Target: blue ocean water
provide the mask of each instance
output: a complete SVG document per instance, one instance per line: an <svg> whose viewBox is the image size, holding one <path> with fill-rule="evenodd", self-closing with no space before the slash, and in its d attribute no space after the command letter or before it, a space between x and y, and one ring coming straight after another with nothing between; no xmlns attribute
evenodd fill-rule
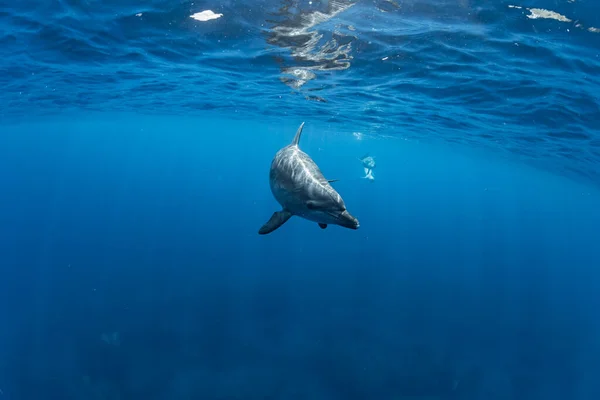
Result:
<svg viewBox="0 0 600 400"><path fill-rule="evenodd" d="M600 398L600 239L600 4L592 0L538 1L402 0L326 1L165 1L60 0L45 2L18 1L0 3L0 294L0 400L141 399L312 399L595 400ZM359 230L328 226L326 230L296 216L267 236L257 231L279 207L269 189L269 165L276 152L291 141L301 121L306 123L300 145L316 162L360 222ZM376 156L375 181L366 180L359 156ZM209 10L215 18L203 22L198 13Z"/></svg>

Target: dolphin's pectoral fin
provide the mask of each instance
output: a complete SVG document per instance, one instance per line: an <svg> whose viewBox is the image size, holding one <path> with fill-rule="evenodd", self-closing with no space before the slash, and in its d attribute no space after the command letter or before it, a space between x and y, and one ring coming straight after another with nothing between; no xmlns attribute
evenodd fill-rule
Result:
<svg viewBox="0 0 600 400"><path fill-rule="evenodd" d="M285 210L274 212L270 219L259 229L259 234L264 235L272 232L277 229L285 223L292 215L291 213Z"/></svg>
<svg viewBox="0 0 600 400"><path fill-rule="evenodd" d="M319 227L322 229L326 229L328 225L323 223L318 223Z"/></svg>
<svg viewBox="0 0 600 400"><path fill-rule="evenodd" d="M328 180L329 183L331 183L339 181L339 179L331 179L333 180Z"/></svg>

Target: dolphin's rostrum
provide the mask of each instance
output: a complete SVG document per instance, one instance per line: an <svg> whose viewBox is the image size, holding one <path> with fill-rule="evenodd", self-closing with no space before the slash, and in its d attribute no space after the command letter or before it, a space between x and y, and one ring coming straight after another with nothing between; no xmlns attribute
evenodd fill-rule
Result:
<svg viewBox="0 0 600 400"><path fill-rule="evenodd" d="M358 229L359 223L357 219L348 212L342 198L330 184L334 180L327 180L313 160L298 147L304 124L304 121L298 129L292 143L277 152L271 164L269 177L271 190L275 198L282 207L281 211L274 212L270 219L260 228L259 234L267 234L275 230L285 223L291 216L295 215L317 223L324 230L329 223L352 229Z"/></svg>

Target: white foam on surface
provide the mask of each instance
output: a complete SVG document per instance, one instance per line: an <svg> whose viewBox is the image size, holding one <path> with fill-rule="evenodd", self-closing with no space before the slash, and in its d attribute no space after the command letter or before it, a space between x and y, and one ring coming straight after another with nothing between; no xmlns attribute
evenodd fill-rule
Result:
<svg viewBox="0 0 600 400"><path fill-rule="evenodd" d="M571 20L565 16L553 11L548 10L544 9L534 8L529 9L531 14L527 15L528 18L533 19L543 18L548 19L552 19L563 22L571 22Z"/></svg>
<svg viewBox="0 0 600 400"><path fill-rule="evenodd" d="M538 8L525 8L530 14L526 15L527 18L532 19L552 19L561 22L573 22L573 20L564 15L558 13L550 10ZM600 33L600 28L592 27L586 27L581 23L575 20L575 27L581 29L586 30L593 33ZM515 9L522 9L525 7L514 5L508 5L508 8ZM570 3L574 2L574 0L569 0ZM569 32L568 28L566 32Z"/></svg>
<svg viewBox="0 0 600 400"><path fill-rule="evenodd" d="M217 19L223 16L223 14L219 13L215 13L211 10L204 10L206 11L199 12L191 15L190 17L198 21L205 22L210 20Z"/></svg>

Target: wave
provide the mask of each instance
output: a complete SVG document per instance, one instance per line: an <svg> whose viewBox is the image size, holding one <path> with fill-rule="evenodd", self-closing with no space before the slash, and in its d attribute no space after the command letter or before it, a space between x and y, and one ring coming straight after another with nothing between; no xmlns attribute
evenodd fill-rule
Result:
<svg viewBox="0 0 600 400"><path fill-rule="evenodd" d="M214 2L202 1L83 1L63 0L54 2L14 2L0 10L1 102L0 120L5 124L23 118L63 113L67 110L125 111L172 114L192 114L212 110L248 117L318 119L350 134L395 135L417 140L440 139L512 152L545 163L558 170L571 170L600 183L600 31L600 3L573 1L530 1L526 4L502 1L289 0L231 1ZM208 9L221 17L201 22L190 16Z"/></svg>

